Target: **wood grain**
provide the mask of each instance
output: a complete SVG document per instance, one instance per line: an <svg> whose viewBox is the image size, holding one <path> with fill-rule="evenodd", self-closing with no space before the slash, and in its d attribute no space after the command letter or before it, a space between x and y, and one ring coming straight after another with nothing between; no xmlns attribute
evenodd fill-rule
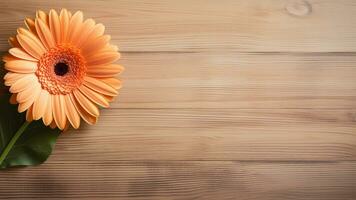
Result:
<svg viewBox="0 0 356 200"><path fill-rule="evenodd" d="M107 25L107 32L113 36L113 41L119 45L122 51L218 51L271 52L344 52L356 50L356 26L353 20L356 9L356 2L352 0L308 0L306 5L300 4L300 0L222 0L218 2L214 0L197 0L193 3L189 0L163 0L151 1L139 0L71 1L24 0L6 1L1 3L3 10L0 14L0 22L3 26L0 35L0 48L6 47L6 39L10 33L14 34L17 27L23 23L24 16L34 16L35 9L45 9L66 7L73 10L80 9L85 11L85 17L91 17ZM311 10L303 15L305 9Z"/></svg>
<svg viewBox="0 0 356 200"><path fill-rule="evenodd" d="M279 53L275 54L257 53L248 53L220 52L208 53L124 53L121 63L129 68L123 77L124 86L117 102L112 105L116 108L238 108L242 109L251 108L292 108L313 109L317 108L328 109L351 109L356 107L356 83L353 79L356 75L356 56L351 54L316 53L310 54L301 53L295 54Z"/></svg>
<svg viewBox="0 0 356 200"><path fill-rule="evenodd" d="M56 146L54 153L46 163L37 167L10 169L0 171L0 199L183 199L302 200L354 200L356 196L356 27L356 2L352 0L193 0L109 0L73 1L19 0L15 1L0 1L0 53L8 50L7 38L15 33L17 27L23 26L24 16L34 16L35 10L66 7L72 10L83 10L86 16L106 25L106 32L112 35L112 42L120 47L123 56L119 62L127 68L123 75L124 87L110 109L103 110L97 126L83 125L80 130L73 130L61 136Z"/></svg>
<svg viewBox="0 0 356 200"><path fill-rule="evenodd" d="M283 199L306 199L323 199L327 200L344 199L353 200L356 193L356 162L330 163L259 163L220 161L216 162L187 161L173 162L162 161L158 162L146 161L138 162L114 161L101 162L91 161L79 162L75 161L65 162L56 162L52 161L38 168L10 170L0 178L2 197L8 199L25 199L29 198L42 199L122 199L128 198L137 200L156 199L223 199L232 200L239 199L243 200L258 199L270 200Z"/></svg>
<svg viewBox="0 0 356 200"><path fill-rule="evenodd" d="M85 127L62 137L59 141L54 156L58 160L117 160L206 160L266 161L356 161L356 137L355 110L281 109L243 109L158 109L113 109L104 111L99 123L93 127Z"/></svg>

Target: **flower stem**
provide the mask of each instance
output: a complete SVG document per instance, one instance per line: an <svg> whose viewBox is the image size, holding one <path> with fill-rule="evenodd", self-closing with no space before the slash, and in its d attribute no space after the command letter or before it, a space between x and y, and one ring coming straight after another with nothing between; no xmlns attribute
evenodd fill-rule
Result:
<svg viewBox="0 0 356 200"><path fill-rule="evenodd" d="M22 125L11 139L9 143L7 145L3 151L0 155L0 165L2 165L3 161L4 161L11 150L16 142L22 134L26 129L30 123L31 122L25 121L23 125Z"/></svg>

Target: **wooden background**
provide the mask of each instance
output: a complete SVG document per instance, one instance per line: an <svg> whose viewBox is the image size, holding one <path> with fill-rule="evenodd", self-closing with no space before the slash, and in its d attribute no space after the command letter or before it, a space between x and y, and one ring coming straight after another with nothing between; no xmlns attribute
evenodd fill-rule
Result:
<svg viewBox="0 0 356 200"><path fill-rule="evenodd" d="M86 17L92 17L108 26L106 32L112 35L113 43L120 46L123 59L119 62L127 68L123 76L124 87L111 109L104 110L97 126L85 126L80 129L61 136L50 159L41 166L0 171L0 198L11 199L200 199L208 200L233 199L250 200L352 200L356 199L356 0L133 0L96 0L86 1L22 0L10 1L0 0L0 51L5 52L9 47L6 41L22 23L25 16L33 16L36 9L65 8L84 11Z"/></svg>

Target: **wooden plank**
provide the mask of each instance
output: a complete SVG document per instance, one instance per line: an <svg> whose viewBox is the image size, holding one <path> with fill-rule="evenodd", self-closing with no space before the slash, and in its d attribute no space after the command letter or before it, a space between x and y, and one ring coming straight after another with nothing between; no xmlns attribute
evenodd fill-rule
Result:
<svg viewBox="0 0 356 200"><path fill-rule="evenodd" d="M124 83L119 96L111 105L112 108L213 108L262 109L274 108L279 109L293 109L297 108L306 109L351 109L356 108L356 83L354 79L356 75L356 56L352 53L331 54L327 53L317 53L309 54L299 53L295 54L283 53L262 54L258 53L236 53L232 52L224 53L208 53L125 53L119 63L125 66L126 70L121 76Z"/></svg>
<svg viewBox="0 0 356 200"><path fill-rule="evenodd" d="M352 0L223 0L219 1L207 0L159 0L151 1L143 0L71 1L20 0L12 2L1 1L0 26L0 51L4 52L9 48L5 40L22 24L24 16L33 16L35 10L66 7L72 10L82 9L87 17L92 17L107 26L107 33L112 35L113 43L119 45L124 57L120 62L128 69L123 75L124 87L118 100L113 103L111 110L103 110L99 123L95 126L84 125L81 129L61 136L51 157L43 166L0 171L0 199L185 199L300 200L354 200L356 195L356 114L356 55L356 26L354 22L356 10L356 2Z"/></svg>
<svg viewBox="0 0 356 200"><path fill-rule="evenodd" d="M126 71L122 74L124 85L118 100L111 105L115 108L244 108L264 108L294 108L351 109L356 108L356 84L355 80L356 74L356 57L352 54L282 54L266 54L219 52L212 53L125 53L120 63L126 66Z"/></svg>
<svg viewBox="0 0 356 200"><path fill-rule="evenodd" d="M92 17L107 26L107 32L113 36L113 41L120 46L123 51L221 51L229 50L244 52L259 51L277 52L281 51L292 52L337 52L356 51L356 26L353 19L356 11L356 3L352 0L303 0L223 0L219 1L211 0L198 0L193 3L189 0L158 0L154 1L132 0L88 1L84 0L74 1L70 0L56 1L38 0L34 1L19 0L15 1L0 1L0 7L4 8L0 15L0 49L5 50L6 46L6 38L15 32L16 28L21 25L25 16L34 16L34 10L66 7L72 10L84 10L86 17Z"/></svg>
<svg viewBox="0 0 356 200"><path fill-rule="evenodd" d="M98 162L94 161L78 162L74 161L68 162L49 162L41 167L0 171L0 188L1 198L8 199L134 199L138 200L149 199L182 199L231 200L237 199L246 200L283 200L287 199L294 200L300 199L307 200L353 200L356 194L356 162L330 163L245 163L224 161L214 162L161 162L144 161L140 162Z"/></svg>
<svg viewBox="0 0 356 200"><path fill-rule="evenodd" d="M291 109L287 110L265 109L246 110L236 109L115 109L117 110L104 110L98 124L94 126L84 126L80 130L72 131L60 137L53 156L57 160L67 160L80 161L93 160L100 161L113 160L209 160L268 161L335 161L356 160L356 137L355 110L345 110Z"/></svg>

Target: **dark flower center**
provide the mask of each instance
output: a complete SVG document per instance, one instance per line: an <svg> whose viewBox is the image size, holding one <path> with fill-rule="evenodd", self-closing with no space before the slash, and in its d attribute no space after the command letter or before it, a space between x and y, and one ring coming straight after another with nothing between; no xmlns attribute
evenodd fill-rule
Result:
<svg viewBox="0 0 356 200"><path fill-rule="evenodd" d="M63 76L68 73L69 68L67 64L62 62L57 63L54 67L54 71L57 76Z"/></svg>

